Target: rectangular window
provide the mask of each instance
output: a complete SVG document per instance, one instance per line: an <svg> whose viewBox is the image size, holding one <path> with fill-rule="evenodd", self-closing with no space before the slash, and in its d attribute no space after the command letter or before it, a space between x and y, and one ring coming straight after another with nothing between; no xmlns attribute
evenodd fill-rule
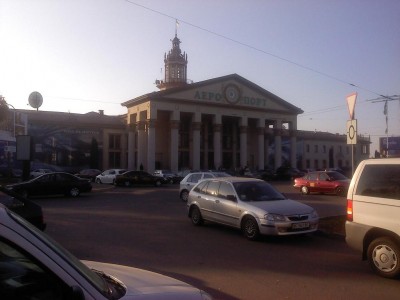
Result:
<svg viewBox="0 0 400 300"><path fill-rule="evenodd" d="M116 149L120 150L121 148L121 135L119 134L110 134L109 137L109 149Z"/></svg>
<svg viewBox="0 0 400 300"><path fill-rule="evenodd" d="M310 146L308 143L306 146L306 152L309 153L310 151Z"/></svg>
<svg viewBox="0 0 400 300"><path fill-rule="evenodd" d="M314 160L314 167L315 169L319 169L319 161L318 160Z"/></svg>
<svg viewBox="0 0 400 300"><path fill-rule="evenodd" d="M318 153L318 145L315 145L314 148L314 153Z"/></svg>
<svg viewBox="0 0 400 300"><path fill-rule="evenodd" d="M109 164L110 168L119 168L121 165L121 153L119 152L109 152Z"/></svg>
<svg viewBox="0 0 400 300"><path fill-rule="evenodd" d="M400 165L395 165L383 164L381 165L366 165L361 174L360 177L356 192L357 195L394 199L400 200L400 191L399 187L400 179Z"/></svg>

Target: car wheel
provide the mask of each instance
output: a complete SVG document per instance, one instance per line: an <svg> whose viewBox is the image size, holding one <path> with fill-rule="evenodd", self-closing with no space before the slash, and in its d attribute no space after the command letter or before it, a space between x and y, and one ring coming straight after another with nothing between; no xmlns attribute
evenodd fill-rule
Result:
<svg viewBox="0 0 400 300"><path fill-rule="evenodd" d="M308 187L306 186L302 186L301 189L301 193L305 195L309 194L310 192Z"/></svg>
<svg viewBox="0 0 400 300"><path fill-rule="evenodd" d="M155 183L156 188L157 187L161 186L161 184L162 184L160 180L157 180Z"/></svg>
<svg viewBox="0 0 400 300"><path fill-rule="evenodd" d="M196 206L195 206L193 207L192 207L190 216L193 224L196 226L202 225L203 223L203 219L201 215L200 209Z"/></svg>
<svg viewBox="0 0 400 300"><path fill-rule="evenodd" d="M131 182L129 181L125 181L124 184L125 187L130 187L131 186ZM114 179L114 185L116 185L116 181Z"/></svg>
<svg viewBox="0 0 400 300"><path fill-rule="evenodd" d="M101 184L102 183L100 178L96 178L96 183Z"/></svg>
<svg viewBox="0 0 400 300"><path fill-rule="evenodd" d="M400 248L398 244L394 243L391 239L387 237L379 238L371 242L368 248L368 260L370 265L374 272L381 276L388 278L394 278L400 276Z"/></svg>
<svg viewBox="0 0 400 300"><path fill-rule="evenodd" d="M336 195L339 196L346 196L345 192L345 188L343 187L337 187L335 193L336 191Z"/></svg>
<svg viewBox="0 0 400 300"><path fill-rule="evenodd" d="M250 240L257 240L260 234L259 231L258 224L254 218L252 217L245 217L243 221L242 222L242 231L245 237Z"/></svg>
<svg viewBox="0 0 400 300"><path fill-rule="evenodd" d="M69 194L71 197L75 197L79 196L80 192L80 190L76 187L74 187L70 189Z"/></svg>
<svg viewBox="0 0 400 300"><path fill-rule="evenodd" d="M188 200L188 198L189 192L187 190L183 190L180 195L181 200L185 202L189 201Z"/></svg>

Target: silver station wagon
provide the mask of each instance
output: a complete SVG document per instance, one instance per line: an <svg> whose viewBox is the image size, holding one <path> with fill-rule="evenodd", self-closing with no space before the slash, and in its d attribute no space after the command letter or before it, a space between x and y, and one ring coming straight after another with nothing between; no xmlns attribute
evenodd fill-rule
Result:
<svg viewBox="0 0 400 300"><path fill-rule="evenodd" d="M251 240L257 239L260 234L265 235L290 235L310 233L316 231L318 227L319 218L317 212L311 207L300 202L288 199L272 186L264 181L252 178L227 177L204 180L200 182L190 191L187 204L188 210L188 215L191 219L194 225L201 225L205 221L209 221L226 225L241 229L245 237Z"/></svg>

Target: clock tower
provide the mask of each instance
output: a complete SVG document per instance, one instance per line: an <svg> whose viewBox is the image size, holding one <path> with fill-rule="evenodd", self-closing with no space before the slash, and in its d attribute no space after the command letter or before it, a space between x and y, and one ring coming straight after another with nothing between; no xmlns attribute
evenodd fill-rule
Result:
<svg viewBox="0 0 400 300"><path fill-rule="evenodd" d="M177 31L175 31L175 36L172 42L172 48L168 53L165 53L164 58L165 67L164 74L164 81L160 80L156 80L157 87L161 90L170 89L168 88L183 86L187 84L187 55L185 52L182 54L180 47L181 40L177 37Z"/></svg>

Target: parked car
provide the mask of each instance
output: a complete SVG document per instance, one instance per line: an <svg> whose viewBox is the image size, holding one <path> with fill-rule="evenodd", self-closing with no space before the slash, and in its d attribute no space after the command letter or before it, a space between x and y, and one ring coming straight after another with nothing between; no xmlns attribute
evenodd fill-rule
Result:
<svg viewBox="0 0 400 300"><path fill-rule="evenodd" d="M266 169L262 169L264 170L256 170L250 171L244 174L245 177L250 177L260 179L267 181L272 180L274 177L274 173L272 170Z"/></svg>
<svg viewBox="0 0 400 300"><path fill-rule="evenodd" d="M30 178L34 178L39 176L45 174L53 172L51 169L36 169L30 172Z"/></svg>
<svg viewBox="0 0 400 300"><path fill-rule="evenodd" d="M110 170L106 170L100 174L96 176L96 180L95 178L96 183L98 183L115 184L115 180L116 176L117 175L121 174L127 171L126 169L108 169Z"/></svg>
<svg viewBox="0 0 400 300"><path fill-rule="evenodd" d="M214 178L201 181L190 191L187 204L188 214L194 225L200 225L205 221L209 221L218 223L241 229L244 235L247 239L254 240L258 238L260 234L265 235L290 235L310 233L316 231L318 227L319 218L317 212L311 207L305 204L292 200L288 199L271 185L262 180L250 178L236 177L227 177L223 178Z"/></svg>
<svg viewBox="0 0 400 300"><path fill-rule="evenodd" d="M163 178L152 175L147 172L143 171L138 171L132 170L134 171L128 171L116 176L115 183L115 185L119 186L124 185L122 186L143 185L149 185L160 186L163 182Z"/></svg>
<svg viewBox="0 0 400 300"><path fill-rule="evenodd" d="M310 193L316 192L321 193L333 193L339 196L345 197L350 183L350 179L349 179L342 174L338 172L334 171L315 171L307 173L304 177L299 178L295 178L293 186L297 189L299 189L301 193L306 195Z"/></svg>
<svg viewBox="0 0 400 300"><path fill-rule="evenodd" d="M62 172L55 172L42 175L28 181L7 185L6 188L15 192L21 195L26 198L33 196L58 195L63 195L67 196L76 197L83 193L89 192L92 190L92 186L89 180L79 178L71 174Z"/></svg>
<svg viewBox="0 0 400 300"><path fill-rule="evenodd" d="M278 168L275 173L274 176L276 180L293 180L296 178L302 177L306 174L305 173L296 168L290 167L286 167L282 166Z"/></svg>
<svg viewBox="0 0 400 300"><path fill-rule="evenodd" d="M20 178L22 175L22 171L21 169L13 168L9 166L2 164L4 165L0 165L0 177L16 178Z"/></svg>
<svg viewBox="0 0 400 300"><path fill-rule="evenodd" d="M75 174L75 176L86 179L88 179L92 182L95 182L97 176L102 173L100 170L96 169L84 169L80 171L78 172L80 173Z"/></svg>
<svg viewBox="0 0 400 300"><path fill-rule="evenodd" d="M131 267L105 263L79 260L48 236L17 215L0 205L0 282L2 299L72 299L76 300L141 299L173 299L206 300L213 299L207 293L176 279L152 272Z"/></svg>
<svg viewBox="0 0 400 300"><path fill-rule="evenodd" d="M209 178L226 177L232 176L224 172L194 172L186 175L184 179L180 182L180 189L179 193L181 201L187 202L188 196L191 189L201 180Z"/></svg>
<svg viewBox="0 0 400 300"><path fill-rule="evenodd" d="M22 217L41 230L45 230L46 226L44 220L42 208L37 204L23 197L18 194L11 191L0 185L0 203L2 204L12 211L16 213Z"/></svg>
<svg viewBox="0 0 400 300"><path fill-rule="evenodd" d="M400 277L400 158L385 158L383 159L371 159L360 162L352 178L347 196L347 219L345 227L346 233L346 241L349 246L359 252L363 260L368 260L369 264L374 272L381 276L388 278Z"/></svg>
<svg viewBox="0 0 400 300"><path fill-rule="evenodd" d="M180 183L180 182L183 178L183 177L175 173L174 173L170 170L154 170L156 171L152 174L155 176L162 177L164 182L167 183L173 184Z"/></svg>

